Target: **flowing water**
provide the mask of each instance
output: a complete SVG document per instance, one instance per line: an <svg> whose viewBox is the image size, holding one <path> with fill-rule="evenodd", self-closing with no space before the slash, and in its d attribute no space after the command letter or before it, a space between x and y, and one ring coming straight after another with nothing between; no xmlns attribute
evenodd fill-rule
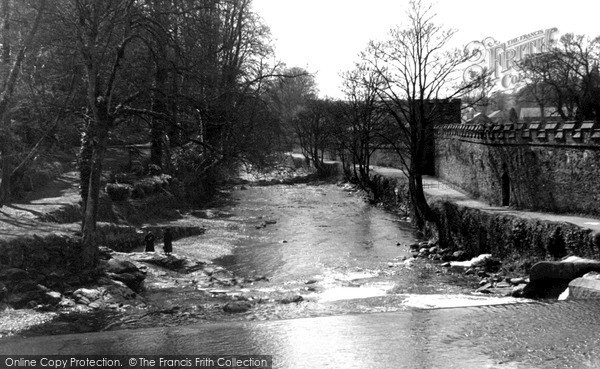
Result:
<svg viewBox="0 0 600 369"><path fill-rule="evenodd" d="M402 261L410 252L404 245L414 241L409 224L385 210L368 205L356 195L333 185L276 185L235 191L229 205L202 212L197 220L209 228L205 235L175 243L175 253L204 258L212 249L229 250L215 261L241 277L265 276L268 280L244 287L242 293L301 294L303 302L283 305L282 310L265 317L270 321L226 322L164 328L143 329L22 339L15 337L0 340L0 354L60 353L65 354L255 354L272 355L276 368L600 368L600 301L538 302L508 298L471 295L472 281L442 272L426 262L412 264Z"/></svg>

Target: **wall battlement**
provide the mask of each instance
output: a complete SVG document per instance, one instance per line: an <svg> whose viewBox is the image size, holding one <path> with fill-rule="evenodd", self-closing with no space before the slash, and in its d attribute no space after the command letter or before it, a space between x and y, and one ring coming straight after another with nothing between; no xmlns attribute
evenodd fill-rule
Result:
<svg viewBox="0 0 600 369"><path fill-rule="evenodd" d="M570 121L564 122L548 122L532 121L532 122L489 124L439 124L435 126L436 138L447 138L454 137L483 144L496 145L507 145L564 146L600 147L600 124L593 121L574 122Z"/></svg>

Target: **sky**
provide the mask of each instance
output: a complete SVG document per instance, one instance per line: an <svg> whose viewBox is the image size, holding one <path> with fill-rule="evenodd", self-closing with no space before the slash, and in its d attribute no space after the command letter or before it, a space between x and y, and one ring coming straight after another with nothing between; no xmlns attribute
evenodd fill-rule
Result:
<svg viewBox="0 0 600 369"><path fill-rule="evenodd" d="M364 50L370 40L384 40L390 28L402 23L405 18L408 0L253 0L253 8L270 28L275 47L276 58L290 67L301 67L316 74L316 80L321 97L342 98L340 72L351 69L360 51ZM437 22L457 31L452 42L458 46L473 41L491 37L498 41L503 42L537 30L556 27L562 33L571 32L595 37L600 35L600 23L598 19L600 4L597 0L504 0L500 1L478 0L437 0L434 4Z"/></svg>

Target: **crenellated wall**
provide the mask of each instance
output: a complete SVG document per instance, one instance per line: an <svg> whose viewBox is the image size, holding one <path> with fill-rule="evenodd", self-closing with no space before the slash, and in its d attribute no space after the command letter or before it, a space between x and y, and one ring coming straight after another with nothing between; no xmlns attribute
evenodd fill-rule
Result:
<svg viewBox="0 0 600 369"><path fill-rule="evenodd" d="M558 122L546 123L534 122L530 123L485 125L449 124L436 126L435 149L436 176L457 186L475 197L495 205L505 205L507 200L510 205L526 209L565 213L600 215L600 125L593 122Z"/></svg>

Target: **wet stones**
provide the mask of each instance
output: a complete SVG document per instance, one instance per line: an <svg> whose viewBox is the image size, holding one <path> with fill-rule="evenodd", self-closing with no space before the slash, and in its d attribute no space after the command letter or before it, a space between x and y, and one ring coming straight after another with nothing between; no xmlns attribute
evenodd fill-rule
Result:
<svg viewBox="0 0 600 369"><path fill-rule="evenodd" d="M524 289L528 282L528 279L521 277L508 277L503 275L501 261L490 254L484 254L469 259L467 254L463 250L454 251L439 247L436 241L426 241L410 244L409 246L415 258L424 258L435 261L439 261L442 268L451 273L459 273L469 276L479 278L479 287L474 291L477 293L521 297Z"/></svg>
<svg viewBox="0 0 600 369"><path fill-rule="evenodd" d="M504 277L498 274L497 274L484 278L480 282L480 287L476 291L477 293L488 294L493 294L505 296L522 297L522 291L527 284L527 280L522 278L516 278Z"/></svg>
<svg viewBox="0 0 600 369"><path fill-rule="evenodd" d="M413 257L418 258L426 258L435 261L440 261L444 262L460 260L464 260L465 254L463 251L459 251L453 252L452 250L445 248L441 248L435 240L428 241L424 241L411 244L409 246Z"/></svg>

